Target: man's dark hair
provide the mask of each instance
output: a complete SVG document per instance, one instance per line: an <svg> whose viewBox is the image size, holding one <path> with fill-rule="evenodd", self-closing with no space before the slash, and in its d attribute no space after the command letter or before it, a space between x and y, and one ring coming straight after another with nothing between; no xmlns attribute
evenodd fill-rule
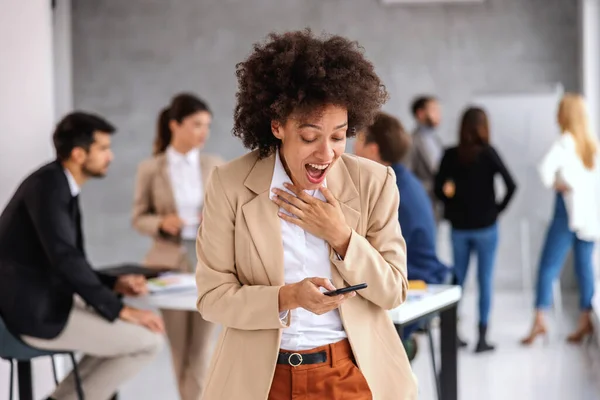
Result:
<svg viewBox="0 0 600 400"><path fill-rule="evenodd" d="M53 141L57 158L61 161L65 161L70 158L72 150L77 147L80 147L87 151L95 140L94 135L95 132L101 132L111 134L115 132L114 126L103 118L93 114L78 111L66 115L57 125L53 135Z"/></svg>
<svg viewBox="0 0 600 400"><path fill-rule="evenodd" d="M429 95L424 95L416 98L413 102L411 106L411 110L414 117L418 116L417 115L417 112L425 108L429 102L436 101L436 97Z"/></svg>
<svg viewBox="0 0 600 400"><path fill-rule="evenodd" d="M376 115L375 121L372 125L368 127L365 133L365 143L376 143L378 146L381 160L388 164L394 164L400 162L409 149L411 144L411 138L405 131L400 121L396 118L388 114L382 112Z"/></svg>
<svg viewBox="0 0 600 400"><path fill-rule="evenodd" d="M346 108L348 112L348 137L371 124L376 113L387 99L388 95L372 64L364 56L358 44L340 36L316 37L308 30L269 35L266 43L255 44L253 52L247 59L236 66L238 82L237 103L235 109L233 134L242 140L245 147L251 150L258 149L261 158L270 155L281 143L272 133L271 121L285 122L292 113L309 116L330 104Z"/></svg>

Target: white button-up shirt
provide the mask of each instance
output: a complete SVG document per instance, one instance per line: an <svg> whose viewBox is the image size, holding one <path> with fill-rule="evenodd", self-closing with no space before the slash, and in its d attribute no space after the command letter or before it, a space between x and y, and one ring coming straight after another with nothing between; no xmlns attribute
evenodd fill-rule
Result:
<svg viewBox="0 0 600 400"><path fill-rule="evenodd" d="M329 255L329 246L324 240L312 235L296 225L280 219L284 260L284 278L286 284L297 283L308 277L318 277L332 279L331 267ZM307 350L333 343L347 338L338 309L322 315L316 315L302 308L298 308L291 311L291 325L282 332L280 348L286 350L298 351ZM271 189L275 188L292 193L284 188L283 184L292 182L285 170L277 150L273 175L270 188L270 197L274 198ZM321 200L326 200L319 190L307 191L307 193Z"/></svg>
<svg viewBox="0 0 600 400"><path fill-rule="evenodd" d="M64 167L64 172L68 181L69 186L71 194L73 197L78 196L80 192L80 188L75 179L68 169Z"/></svg>
<svg viewBox="0 0 600 400"><path fill-rule="evenodd" d="M557 179L569 186L570 190L563 193L568 216L570 230L576 233L577 238L587 241L595 241L600 239L600 217L599 213L600 201L600 160L597 154L594 160L594 167L590 169L586 168L576 150L575 141L570 133L566 132L559 137L545 156L538 168L542 182L548 188L552 187Z"/></svg>
<svg viewBox="0 0 600 400"><path fill-rule="evenodd" d="M167 147L166 154L169 173L178 215L184 222L181 234L182 239L187 240L195 240L197 233L199 222L199 216L203 203L203 184L201 176L200 156L199 149L194 149L183 155L176 151L171 147Z"/></svg>

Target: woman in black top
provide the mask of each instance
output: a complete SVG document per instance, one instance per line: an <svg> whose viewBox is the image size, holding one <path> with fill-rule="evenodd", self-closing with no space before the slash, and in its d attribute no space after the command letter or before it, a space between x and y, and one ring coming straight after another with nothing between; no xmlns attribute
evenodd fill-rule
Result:
<svg viewBox="0 0 600 400"><path fill-rule="evenodd" d="M493 272L498 241L497 217L508 205L516 189L516 185L497 152L489 143L489 128L487 116L483 110L478 108L468 108L463 115L459 135L459 146L445 150L435 181L435 194L445 205L445 218L449 220L452 226L451 236L453 249L455 277L458 284L462 286L465 280L471 252L476 252L478 263L479 307L479 340L475 352L491 351L495 347L487 343L486 336L493 286ZM506 194L500 203L497 202L494 187L494 177L497 173L501 175L507 188Z"/></svg>

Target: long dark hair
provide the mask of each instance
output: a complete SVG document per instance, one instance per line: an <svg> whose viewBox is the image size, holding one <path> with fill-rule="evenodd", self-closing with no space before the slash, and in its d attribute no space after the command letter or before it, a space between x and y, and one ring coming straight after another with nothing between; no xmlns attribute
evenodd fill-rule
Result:
<svg viewBox="0 0 600 400"><path fill-rule="evenodd" d="M156 126L156 134L153 146L153 154L157 155L164 152L168 146L171 140L171 131L169 126L170 118L170 107L166 107L161 110L158 118Z"/></svg>
<svg viewBox="0 0 600 400"><path fill-rule="evenodd" d="M170 106L161 110L157 122L157 129L153 147L153 154L157 155L165 152L171 141L172 133L169 124L172 119L180 123L189 116L201 111L211 113L210 109L204 101L193 95L188 93L182 93L175 96L172 100Z"/></svg>
<svg viewBox="0 0 600 400"><path fill-rule="evenodd" d="M470 107L463 113L459 135L458 158L461 163L471 163L483 148L489 144L489 127L487 115L483 109L475 107Z"/></svg>

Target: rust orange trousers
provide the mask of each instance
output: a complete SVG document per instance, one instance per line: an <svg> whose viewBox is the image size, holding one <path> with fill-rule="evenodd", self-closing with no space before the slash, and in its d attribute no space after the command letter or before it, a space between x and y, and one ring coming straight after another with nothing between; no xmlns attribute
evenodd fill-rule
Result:
<svg viewBox="0 0 600 400"><path fill-rule="evenodd" d="M350 345L347 339L336 343L305 351L294 352L281 349L281 352L290 353L309 354L323 351L327 353L327 362L316 364L301 365L294 367L290 365L278 364L276 368L268 400L372 400L372 394L363 375L356 365Z"/></svg>

